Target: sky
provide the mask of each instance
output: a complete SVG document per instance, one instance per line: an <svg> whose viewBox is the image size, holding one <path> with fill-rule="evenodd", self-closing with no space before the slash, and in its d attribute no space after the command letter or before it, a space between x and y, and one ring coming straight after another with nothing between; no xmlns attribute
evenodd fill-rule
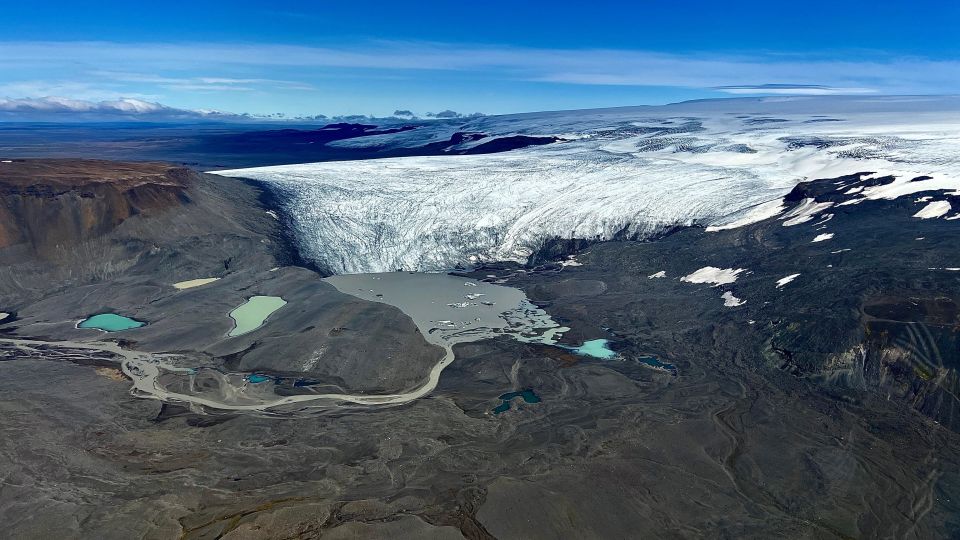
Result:
<svg viewBox="0 0 960 540"><path fill-rule="evenodd" d="M531 111L666 103L716 97L795 94L957 94L960 82L960 2L918 0L873 2L807 0L803 2L667 0L544 2L486 0L482 2L262 1L122 2L103 0L93 3L49 1L6 3L0 15L0 114L0 119L24 118L34 114L151 116L212 111L238 114L299 116L390 115L401 109L420 116L445 111L492 114Z"/></svg>

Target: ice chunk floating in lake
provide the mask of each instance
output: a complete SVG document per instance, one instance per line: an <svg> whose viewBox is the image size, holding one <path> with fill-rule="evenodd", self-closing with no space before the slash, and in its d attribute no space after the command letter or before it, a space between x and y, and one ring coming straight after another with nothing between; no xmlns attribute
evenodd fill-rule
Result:
<svg viewBox="0 0 960 540"><path fill-rule="evenodd" d="M524 260L550 238L608 239L618 234L648 235L674 225L704 224L718 230L779 216L787 226L805 224L831 203L809 203L785 216L779 200L800 181L865 172L897 176L897 184L863 189L862 199L899 196L920 189L960 191L960 98L913 98L909 99L810 97L804 98L758 98L683 103L660 107L643 107L498 116L429 125L400 133L342 141L337 145L357 147L367 144L386 150L415 147L450 138L455 132L505 136L513 134L560 136L561 142L498 154L413 157L278 166L226 171L217 174L263 180L274 190L298 238L303 255L335 273L444 269L483 260ZM920 185L910 185L911 178L930 177Z"/></svg>

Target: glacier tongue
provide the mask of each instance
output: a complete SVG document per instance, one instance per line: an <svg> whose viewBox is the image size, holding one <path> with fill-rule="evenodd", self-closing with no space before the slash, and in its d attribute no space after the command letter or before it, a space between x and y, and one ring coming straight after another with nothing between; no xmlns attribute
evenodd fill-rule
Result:
<svg viewBox="0 0 960 540"><path fill-rule="evenodd" d="M569 141L497 154L413 157L287 165L225 171L216 173L265 181L275 190L294 228L304 256L335 273L383 272L398 269L437 270L484 260L524 260L548 238L608 239L625 230L642 236L675 224L721 225L743 219L755 207L779 199L800 181L868 171L908 177L926 175L942 178L951 186L960 178L960 119L955 111L947 114L898 113L833 115L831 122L819 122L820 117L793 112L775 118L684 110L683 117L668 109L644 108L593 118L575 131L577 112L524 116L523 132L535 134L577 133ZM495 134L499 116L482 119L486 132ZM502 133L518 132L518 123L503 121ZM407 145L416 130L397 135Z"/></svg>

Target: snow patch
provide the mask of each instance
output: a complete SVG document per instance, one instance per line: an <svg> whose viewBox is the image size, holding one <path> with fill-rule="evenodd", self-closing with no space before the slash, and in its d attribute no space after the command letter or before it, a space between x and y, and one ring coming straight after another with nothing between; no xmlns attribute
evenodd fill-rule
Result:
<svg viewBox="0 0 960 540"><path fill-rule="evenodd" d="M831 220L834 216L835 215L831 213L827 213L822 216L822 220L814 224L813 226L816 227L820 226Z"/></svg>
<svg viewBox="0 0 960 540"><path fill-rule="evenodd" d="M681 278L681 281L692 283L709 283L715 286L732 283L736 281L739 274L745 271L745 269L733 269L731 268L723 269L715 267L707 266Z"/></svg>
<svg viewBox="0 0 960 540"><path fill-rule="evenodd" d="M781 199L778 199L761 204L755 207L741 218L729 223L722 225L705 227L706 232L714 232L742 227L748 225L762 221L776 216L783 212L786 208Z"/></svg>
<svg viewBox="0 0 960 540"><path fill-rule="evenodd" d="M776 281L776 288L781 288L791 282L798 277L801 273L796 273L784 277Z"/></svg>
<svg viewBox="0 0 960 540"><path fill-rule="evenodd" d="M935 201L929 203L922 209L913 215L913 217L923 219L939 218L949 213L951 209L951 205L949 201Z"/></svg>
<svg viewBox="0 0 960 540"><path fill-rule="evenodd" d="M892 200L904 196L927 191L942 191L953 190L952 195L960 194L960 178L953 178L937 175L927 175L931 178L914 182L909 179L911 175L904 175L896 178L893 183L865 188L863 194L865 198L874 200L881 199Z"/></svg>
<svg viewBox="0 0 960 540"><path fill-rule="evenodd" d="M826 233L818 235L812 240L812 243L820 242L832 239L834 237L834 233Z"/></svg>
<svg viewBox="0 0 960 540"><path fill-rule="evenodd" d="M785 220L782 226L795 226L812 220L816 214L833 206L833 202L817 202L811 198L805 198L801 203L780 218Z"/></svg>
<svg viewBox="0 0 960 540"><path fill-rule="evenodd" d="M736 297L735 297L731 291L727 291L722 294L721 297L724 301L724 306L729 307L734 307L742 305L746 302Z"/></svg>

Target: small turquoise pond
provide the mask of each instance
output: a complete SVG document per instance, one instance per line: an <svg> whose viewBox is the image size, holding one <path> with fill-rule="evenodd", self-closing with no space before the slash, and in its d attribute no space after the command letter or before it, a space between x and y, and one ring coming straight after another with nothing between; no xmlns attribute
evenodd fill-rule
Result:
<svg viewBox="0 0 960 540"><path fill-rule="evenodd" d="M134 320L134 319L111 313L105 313L92 316L82 321L78 324L78 328L94 328L109 332L121 331L145 326L145 322Z"/></svg>
<svg viewBox="0 0 960 540"><path fill-rule="evenodd" d="M601 359L612 359L618 355L608 347L609 340L605 339L596 339L584 342L580 347L570 348L574 353Z"/></svg>
<svg viewBox="0 0 960 540"><path fill-rule="evenodd" d="M248 376L248 381L255 384L265 382L271 380L271 378L267 376L259 374L252 374Z"/></svg>
<svg viewBox="0 0 960 540"><path fill-rule="evenodd" d="M503 402L492 410L494 414L499 414L510 409L510 401L517 397L522 397L525 403L538 403L542 401L540 397L531 389L526 389L516 392L512 392L504 394L498 397Z"/></svg>

